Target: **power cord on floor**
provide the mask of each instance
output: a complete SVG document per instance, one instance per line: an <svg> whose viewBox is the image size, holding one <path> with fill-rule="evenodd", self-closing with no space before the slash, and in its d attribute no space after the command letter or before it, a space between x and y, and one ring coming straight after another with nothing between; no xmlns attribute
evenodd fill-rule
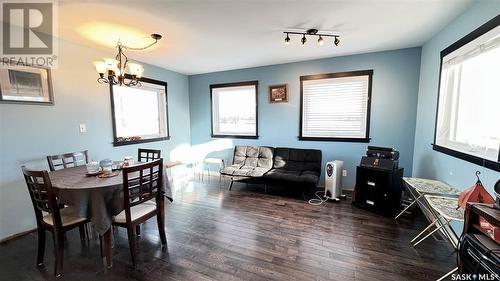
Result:
<svg viewBox="0 0 500 281"><path fill-rule="evenodd" d="M309 200L308 202L310 205L319 206L328 201L329 197L325 196L327 197L324 196L325 199L324 199L317 193L324 193L324 191L317 191L316 193L315 191L315 196L319 199L314 198Z"/></svg>

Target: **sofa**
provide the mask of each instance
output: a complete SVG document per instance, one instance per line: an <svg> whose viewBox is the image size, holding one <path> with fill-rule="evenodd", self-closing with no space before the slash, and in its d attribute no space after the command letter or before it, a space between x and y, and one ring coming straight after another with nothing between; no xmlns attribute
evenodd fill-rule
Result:
<svg viewBox="0 0 500 281"><path fill-rule="evenodd" d="M322 154L320 150L310 149L287 148L283 147L274 148L267 146L245 146L239 145L234 148L233 160L232 165L226 167L221 170L222 176L230 178L229 190L231 190L234 181L263 184L266 192L269 185L292 186L297 186L304 189L309 188L315 188L318 184L321 172Z"/></svg>

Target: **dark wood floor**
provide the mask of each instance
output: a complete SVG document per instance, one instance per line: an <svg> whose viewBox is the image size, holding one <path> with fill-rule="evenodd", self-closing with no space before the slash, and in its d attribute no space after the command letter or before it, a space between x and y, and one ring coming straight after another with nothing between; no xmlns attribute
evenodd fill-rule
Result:
<svg viewBox="0 0 500 281"><path fill-rule="evenodd" d="M263 187L235 183L231 192L219 188L218 181L214 178L212 184L192 183L174 193L175 201L167 206L166 222L168 247L161 248L155 220L151 220L143 226L139 244L139 266L135 271L131 266L126 232L122 229L115 229L114 266L105 273L100 256L98 239L93 239L87 244L81 244L77 230L68 235L65 253L63 280L276 280L434 280L455 266L455 254L448 242L429 239L414 249L409 244L410 239L423 228L425 223L423 219L404 219L397 223L392 219L379 216L352 206L350 202L330 203L320 207L308 205L292 193L288 194L284 190L271 189L269 195L263 194ZM46 270L40 270L35 266L37 241L36 234L32 233L0 245L0 280L52 280L53 257L51 240L48 241L45 262Z"/></svg>

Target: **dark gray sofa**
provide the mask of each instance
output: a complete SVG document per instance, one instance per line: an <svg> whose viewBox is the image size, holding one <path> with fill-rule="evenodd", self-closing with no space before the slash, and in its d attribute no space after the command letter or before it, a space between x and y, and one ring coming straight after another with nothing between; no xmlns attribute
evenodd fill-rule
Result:
<svg viewBox="0 0 500 281"><path fill-rule="evenodd" d="M267 193L267 185L288 185L299 186L305 188L316 188L320 177L321 169L322 154L320 150L310 149L284 148L276 148L264 146L235 146L232 165L224 168L220 173L226 177L230 177L230 183L229 190L231 190L234 181L238 181L250 183L259 183L264 185Z"/></svg>

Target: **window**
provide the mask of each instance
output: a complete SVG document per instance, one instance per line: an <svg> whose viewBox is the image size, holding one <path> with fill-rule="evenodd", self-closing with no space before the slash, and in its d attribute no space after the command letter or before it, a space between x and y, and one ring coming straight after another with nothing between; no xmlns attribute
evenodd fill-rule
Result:
<svg viewBox="0 0 500 281"><path fill-rule="evenodd" d="M258 85L258 81L244 82L212 85L210 86L211 92L212 128L212 137L256 138L258 138L257 89Z"/></svg>
<svg viewBox="0 0 500 281"><path fill-rule="evenodd" d="M301 88L301 101L300 140L315 140L338 141L363 142L369 142L369 119L370 107L371 85L373 70L367 70L365 71L360 71L304 76L300 76Z"/></svg>
<svg viewBox="0 0 500 281"><path fill-rule="evenodd" d="M477 164L494 169L500 170L499 158L500 136L499 110L500 100L500 25L499 27L500 17L497 17L496 23L490 22L481 27L441 52L441 67L438 105L434 144L434 149Z"/></svg>
<svg viewBox="0 0 500 281"><path fill-rule="evenodd" d="M112 111L114 135L114 145L117 146L129 144L164 140L169 138L167 112L167 95L166 91L167 83L145 78L141 78L141 86L137 86L131 87L115 85L111 86L111 93Z"/></svg>

